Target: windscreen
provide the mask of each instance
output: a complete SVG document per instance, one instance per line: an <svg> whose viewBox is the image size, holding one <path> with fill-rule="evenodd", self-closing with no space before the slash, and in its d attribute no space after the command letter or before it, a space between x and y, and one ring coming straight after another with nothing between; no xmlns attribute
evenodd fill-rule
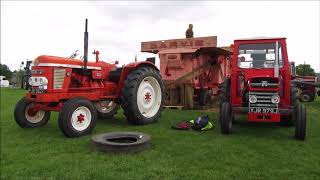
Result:
<svg viewBox="0 0 320 180"><path fill-rule="evenodd" d="M275 51L276 47L276 43L263 43L259 44L242 44L239 46L238 55L238 67L243 68L273 68L275 63L276 52ZM279 55L279 67L283 67L283 58L281 45L279 42L279 52L278 57Z"/></svg>

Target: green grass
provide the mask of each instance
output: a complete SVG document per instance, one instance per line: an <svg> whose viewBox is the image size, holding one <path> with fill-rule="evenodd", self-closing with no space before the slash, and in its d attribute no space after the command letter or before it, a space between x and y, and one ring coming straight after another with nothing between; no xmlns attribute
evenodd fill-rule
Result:
<svg viewBox="0 0 320 180"><path fill-rule="evenodd" d="M252 124L246 122L244 118L238 120L234 126L234 134L227 136L221 135L217 124L215 130L204 132L171 130L171 121L188 120L205 113L209 114L211 120L217 120L217 113L196 111L164 110L159 123L143 126L136 126L128 125L122 112L118 112L113 120L99 120L93 134L115 131L141 131L151 135L152 149L139 154L108 154L96 152L91 145L90 136L70 139L63 136L58 127L57 121L58 113L53 113L49 122L46 126L40 128L22 129L14 121L13 113L15 104L23 95L24 91L16 89L1 89L1 179L299 179L320 179L320 97L315 102L306 104L308 113L307 132L307 138L304 142L293 140L294 127L283 127L273 124L256 123Z"/></svg>

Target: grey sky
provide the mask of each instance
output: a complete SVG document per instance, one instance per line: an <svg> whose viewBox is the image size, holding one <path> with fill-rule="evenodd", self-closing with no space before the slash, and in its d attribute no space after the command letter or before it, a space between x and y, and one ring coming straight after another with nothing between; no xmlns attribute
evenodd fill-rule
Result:
<svg viewBox="0 0 320 180"><path fill-rule="evenodd" d="M251 1L243 2L202 1L198 2L186 1L168 2L164 1L142 2L128 2L94 1L90 2L82 1L75 1L65 2L61 1L45 2L35 1L31 2L19 1L14 2L8 1L1 1L1 63L7 64L11 70L18 69L22 60L33 59L40 55L45 54L67 57L78 48L82 55L83 43L84 19L89 18L89 52L98 49L101 53L102 59L110 60L119 60L121 64L132 62L136 54L139 60L143 60L152 54L140 53L140 42L145 41L182 38L189 23L193 23L195 36L218 36L218 46L227 46L232 44L234 39L260 36L277 37L287 37L288 51L290 60L300 64L305 61L311 64L316 71L320 72L319 41L319 29L320 5L319 1L285 1L255 2ZM89 56L93 61L93 55Z"/></svg>

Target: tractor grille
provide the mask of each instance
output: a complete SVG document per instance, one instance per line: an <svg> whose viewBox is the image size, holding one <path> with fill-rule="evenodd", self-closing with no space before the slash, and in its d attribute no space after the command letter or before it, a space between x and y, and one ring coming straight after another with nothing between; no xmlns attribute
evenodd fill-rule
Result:
<svg viewBox="0 0 320 180"><path fill-rule="evenodd" d="M255 95L257 98L257 102L255 103L250 103L249 101L249 110L250 112L263 113L277 113L278 109L278 104L275 104L271 102L271 97L274 95L278 95L278 93L276 92L254 92L250 91L249 94L249 98L251 94L252 95Z"/></svg>
<svg viewBox="0 0 320 180"><path fill-rule="evenodd" d="M278 86L278 79L272 78L254 78L251 83L251 87L264 88L277 88Z"/></svg>
<svg viewBox="0 0 320 180"><path fill-rule="evenodd" d="M53 86L54 89L62 89L62 87L64 79L65 73L65 69L57 68L55 68L54 71Z"/></svg>

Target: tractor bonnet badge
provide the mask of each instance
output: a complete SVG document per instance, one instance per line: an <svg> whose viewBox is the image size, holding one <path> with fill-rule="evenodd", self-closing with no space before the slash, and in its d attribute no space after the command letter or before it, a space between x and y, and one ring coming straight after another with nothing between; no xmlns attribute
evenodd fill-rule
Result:
<svg viewBox="0 0 320 180"><path fill-rule="evenodd" d="M268 82L266 81L262 81L261 84L262 82L261 86L264 87L268 87Z"/></svg>

